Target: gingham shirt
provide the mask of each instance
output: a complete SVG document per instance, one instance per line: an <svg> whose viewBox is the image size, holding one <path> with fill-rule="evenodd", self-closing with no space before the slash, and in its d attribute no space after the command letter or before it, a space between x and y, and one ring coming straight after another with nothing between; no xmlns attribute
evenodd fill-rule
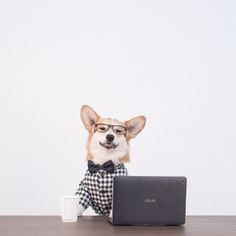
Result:
<svg viewBox="0 0 236 236"><path fill-rule="evenodd" d="M124 165L125 164L114 164L115 169L113 173L109 173L102 169L101 169L96 172L92 174L91 174L89 170L87 170L84 178L79 185L79 187L74 194L79 196L79 204L83 206L86 210L90 205L96 213L100 215L109 215L109 214L111 210L112 200L112 196L113 180L114 176L124 176L128 175L127 170Z"/></svg>

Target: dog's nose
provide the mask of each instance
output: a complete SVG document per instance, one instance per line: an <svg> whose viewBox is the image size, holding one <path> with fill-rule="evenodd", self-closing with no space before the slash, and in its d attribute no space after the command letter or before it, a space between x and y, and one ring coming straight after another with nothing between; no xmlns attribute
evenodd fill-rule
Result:
<svg viewBox="0 0 236 236"><path fill-rule="evenodd" d="M114 139L115 138L114 135L110 134L108 134L107 133L106 138L108 142L112 142Z"/></svg>

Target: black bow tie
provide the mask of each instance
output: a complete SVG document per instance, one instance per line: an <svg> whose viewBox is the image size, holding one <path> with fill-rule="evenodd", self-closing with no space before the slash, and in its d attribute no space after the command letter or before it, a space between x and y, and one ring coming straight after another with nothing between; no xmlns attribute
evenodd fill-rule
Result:
<svg viewBox="0 0 236 236"><path fill-rule="evenodd" d="M89 160L88 163L88 170L89 170L91 174L95 173L99 170L104 170L108 173L114 173L115 168L114 164L111 160L104 163L103 165L95 164L93 161Z"/></svg>

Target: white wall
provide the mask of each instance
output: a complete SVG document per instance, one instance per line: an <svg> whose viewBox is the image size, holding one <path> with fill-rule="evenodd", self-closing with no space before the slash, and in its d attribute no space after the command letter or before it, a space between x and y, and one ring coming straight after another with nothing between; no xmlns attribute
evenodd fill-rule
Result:
<svg viewBox="0 0 236 236"><path fill-rule="evenodd" d="M236 214L236 170L236 110L236 73L235 69L236 55L236 1L168 1L164 0L158 1L104 1L71 1L48 1L6 0L0 2L0 163L0 214L33 215L59 214L58 195L63 194L70 194L74 192L86 169L85 154L86 133L79 118L79 111L82 104L87 103L93 107L103 116L109 116L124 120L140 114L147 115L147 125L144 131L131 142L131 162L127 165L130 175L184 175L188 177L188 189L187 214Z"/></svg>

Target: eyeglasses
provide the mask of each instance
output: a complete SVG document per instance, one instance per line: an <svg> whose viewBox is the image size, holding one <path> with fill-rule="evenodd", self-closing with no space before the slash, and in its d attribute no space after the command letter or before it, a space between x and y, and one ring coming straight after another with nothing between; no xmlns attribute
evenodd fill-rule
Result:
<svg viewBox="0 0 236 236"><path fill-rule="evenodd" d="M94 131L94 132L98 131L99 132L103 132L101 133L108 131L111 127L114 132L115 133L119 135L126 135L127 129L126 127L118 125L112 125L100 123L99 124L95 124Z"/></svg>

